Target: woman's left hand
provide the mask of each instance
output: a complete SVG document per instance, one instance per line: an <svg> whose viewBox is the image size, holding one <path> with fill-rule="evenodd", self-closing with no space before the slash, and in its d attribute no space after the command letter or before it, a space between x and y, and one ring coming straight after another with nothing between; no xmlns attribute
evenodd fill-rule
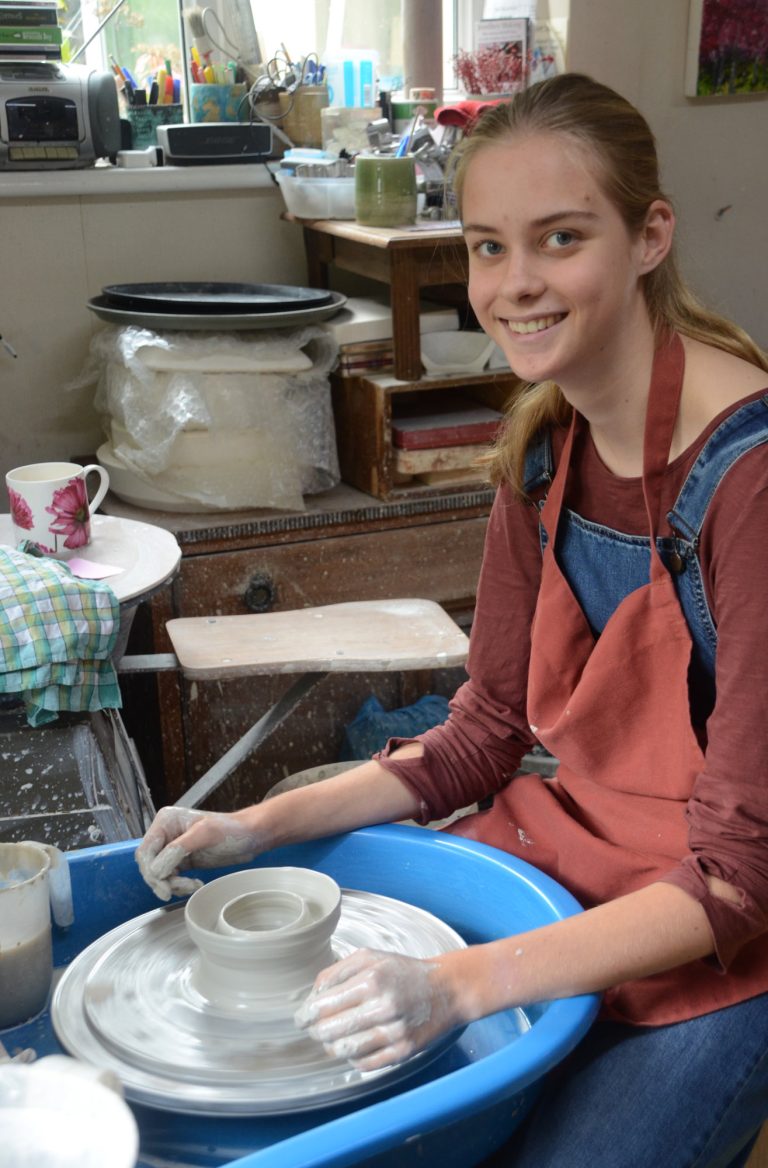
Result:
<svg viewBox="0 0 768 1168"><path fill-rule="evenodd" d="M331 1055L350 1060L358 1070L369 1071L403 1061L462 1021L439 958L423 960L375 950L361 949L319 974L311 992L295 1015L296 1024L322 1043Z"/></svg>

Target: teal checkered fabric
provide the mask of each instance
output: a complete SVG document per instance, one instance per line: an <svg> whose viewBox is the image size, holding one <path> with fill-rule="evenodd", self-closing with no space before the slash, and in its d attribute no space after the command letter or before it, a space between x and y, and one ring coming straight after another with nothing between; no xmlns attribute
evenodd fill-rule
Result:
<svg viewBox="0 0 768 1168"><path fill-rule="evenodd" d="M121 706L120 689L111 657L120 627L119 601L105 582L78 580L61 561L40 558L0 546L0 694L19 696L24 701L28 722L34 726L54 721L59 712L93 711Z"/></svg>

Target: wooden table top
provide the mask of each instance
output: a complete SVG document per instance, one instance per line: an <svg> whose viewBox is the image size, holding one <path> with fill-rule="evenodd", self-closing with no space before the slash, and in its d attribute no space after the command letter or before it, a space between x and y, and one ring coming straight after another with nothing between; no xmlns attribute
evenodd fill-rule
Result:
<svg viewBox="0 0 768 1168"><path fill-rule="evenodd" d="M411 248L423 246L434 249L436 244L444 244L453 246L464 239L458 220L443 224L427 221L419 222L411 227L381 228L363 226L352 220L315 220L301 219L287 214L283 217L308 229L332 236L379 248Z"/></svg>

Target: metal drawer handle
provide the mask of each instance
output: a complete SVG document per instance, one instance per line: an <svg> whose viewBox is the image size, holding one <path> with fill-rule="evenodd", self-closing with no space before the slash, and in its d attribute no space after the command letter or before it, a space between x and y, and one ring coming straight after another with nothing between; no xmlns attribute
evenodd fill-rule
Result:
<svg viewBox="0 0 768 1168"><path fill-rule="evenodd" d="M262 613L270 611L277 599L277 589L271 577L264 573L256 573L251 578L244 592L244 603L247 610L253 613Z"/></svg>

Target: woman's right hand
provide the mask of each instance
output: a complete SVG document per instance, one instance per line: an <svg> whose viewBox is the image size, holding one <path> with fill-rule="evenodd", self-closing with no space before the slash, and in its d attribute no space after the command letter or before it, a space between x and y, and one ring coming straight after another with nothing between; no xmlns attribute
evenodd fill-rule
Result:
<svg viewBox="0 0 768 1168"><path fill-rule="evenodd" d="M248 824L254 809L230 813L208 812L168 805L160 809L145 835L135 854L142 877L159 898L167 901L173 896L188 896L200 886L201 881L178 874L181 868L201 868L233 865L248 862L269 846L265 833L260 833Z"/></svg>

